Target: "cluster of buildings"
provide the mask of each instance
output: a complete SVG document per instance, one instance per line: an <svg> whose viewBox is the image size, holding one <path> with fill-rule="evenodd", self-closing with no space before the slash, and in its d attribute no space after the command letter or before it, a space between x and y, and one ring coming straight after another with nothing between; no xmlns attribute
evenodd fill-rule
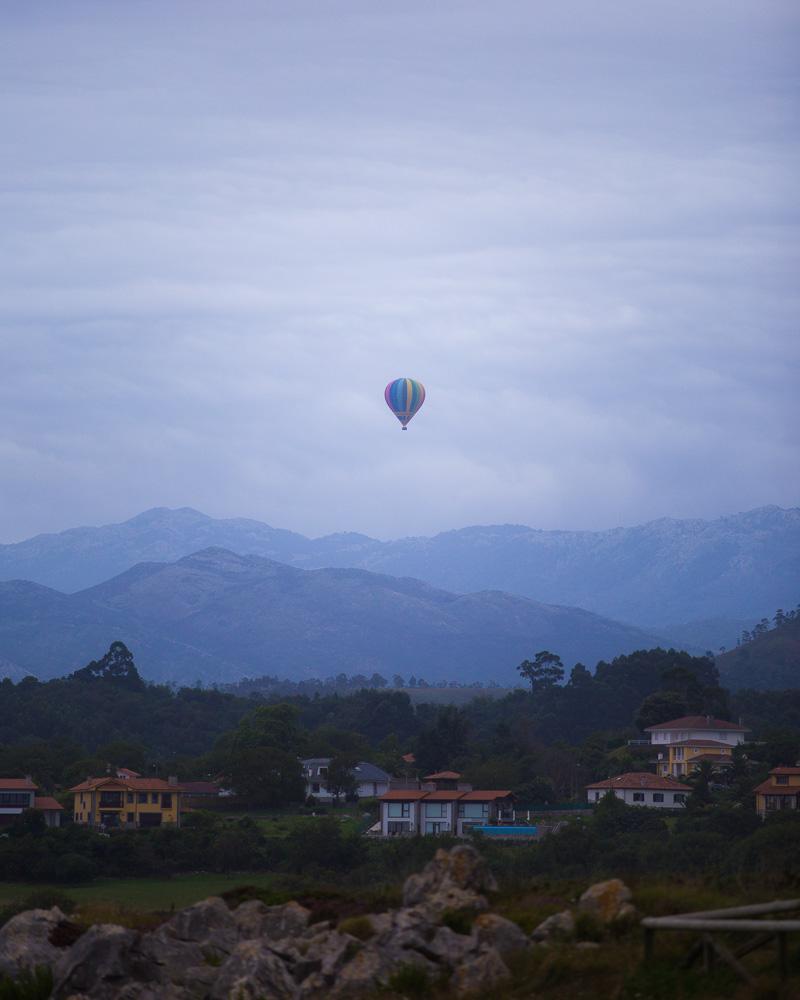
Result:
<svg viewBox="0 0 800 1000"><path fill-rule="evenodd" d="M378 799L380 815L368 834L381 837L448 834L462 837L474 829L510 837L531 835L535 828L517 819L514 796L509 789L475 789L455 771L441 771L419 779L397 778L371 762L359 761L350 771L347 791L352 797ZM707 762L718 772L734 765L733 749L744 742L747 729L742 725L706 716L690 716L648 727L654 770L629 772L586 785L587 802L590 807L611 793L628 804L663 809L682 808L692 790L684 781ZM149 778L125 767L101 777L88 777L69 791L73 794L73 822L108 829L180 825L183 811L211 806L220 798L233 794L214 782L178 782L177 778ZM60 826L64 809L53 797L43 796L30 776L0 780L0 826L9 823L29 808L41 812L48 826ZM767 779L754 789L758 814L763 817L776 810L800 808L800 767L774 767ZM331 758L319 757L302 760L306 799L328 804L338 799L343 792L330 781ZM404 761L414 764L410 754Z"/></svg>
<svg viewBox="0 0 800 1000"><path fill-rule="evenodd" d="M594 804L607 794L612 793L628 804L668 809L683 807L692 788L678 779L691 776L707 761L717 773L733 766L733 749L744 742L747 728L743 725L707 716L689 716L658 724L647 728L655 755L651 762L655 767L655 772L629 772L586 786L588 803ZM800 767L778 767L771 770L767 779L754 789L756 810L762 818L774 811L782 809L800 809Z"/></svg>

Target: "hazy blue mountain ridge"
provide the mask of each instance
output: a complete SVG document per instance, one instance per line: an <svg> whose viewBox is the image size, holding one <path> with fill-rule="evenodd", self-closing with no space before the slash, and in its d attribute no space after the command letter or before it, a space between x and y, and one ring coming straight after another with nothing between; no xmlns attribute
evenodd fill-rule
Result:
<svg viewBox="0 0 800 1000"><path fill-rule="evenodd" d="M170 563L143 563L98 586L69 596L26 582L0 583L0 655L44 678L61 675L100 655L113 639L122 638L135 652L137 662L146 678L191 683L196 679L222 683L265 673L292 678L349 673L414 674L432 680L517 682L516 664L542 647L558 650L568 667L578 660L593 666L599 659L658 644L656 636L576 608L554 606L495 591L467 594L450 593L413 579L402 579L355 569L303 570L256 556L242 556L214 547Z"/></svg>
<svg viewBox="0 0 800 1000"><path fill-rule="evenodd" d="M71 593L89 587L144 561L173 561L207 547L221 547L237 553L257 555L301 568L358 568L399 577L410 576L451 592L470 593L489 589L519 594L540 602L585 608L597 614L668 634L671 625L715 620L714 629L693 628L701 646L732 642L743 626L796 599L800 581L800 508L766 507L709 521L664 519L633 527L596 531L544 531L519 525L477 526L421 537L384 542L351 532L312 539L247 519L216 520L191 509L155 508L118 525L76 529L0 547L0 579L24 578Z"/></svg>

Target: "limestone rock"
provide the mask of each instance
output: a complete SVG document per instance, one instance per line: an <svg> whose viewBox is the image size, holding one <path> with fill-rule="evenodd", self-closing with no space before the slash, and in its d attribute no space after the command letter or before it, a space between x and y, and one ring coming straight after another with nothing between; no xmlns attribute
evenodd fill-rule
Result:
<svg viewBox="0 0 800 1000"><path fill-rule="evenodd" d="M266 938L270 940L278 940L302 935L307 929L311 911L294 901L276 906L267 906L259 900L252 900L241 904L232 915L241 938Z"/></svg>
<svg viewBox="0 0 800 1000"><path fill-rule="evenodd" d="M256 939L249 939L240 943L220 969L209 995L214 1000L257 1000L268 997L272 1000L293 1000L298 992L294 979L281 959L271 951L266 942Z"/></svg>
<svg viewBox="0 0 800 1000"><path fill-rule="evenodd" d="M468 955L477 951L479 944L476 936L459 934L445 925L437 928L431 940L426 943L422 953L447 966L454 967L466 959Z"/></svg>
<svg viewBox="0 0 800 1000"><path fill-rule="evenodd" d="M117 1000L125 989L128 997L146 997L149 992L158 997L166 995L158 986L162 981L157 970L140 951L141 936L136 932L116 925L100 924L91 927L54 966L53 1000L63 1000L77 994L96 1000Z"/></svg>
<svg viewBox="0 0 800 1000"><path fill-rule="evenodd" d="M492 913L484 913L477 916L473 924L472 932L480 945L488 945L494 947L502 955L524 949L528 946L528 938L518 925L500 915Z"/></svg>
<svg viewBox="0 0 800 1000"><path fill-rule="evenodd" d="M631 890L619 879L613 879L594 884L587 889L579 899L579 909L585 912L592 913L605 923L609 923L618 917L623 906L631 900Z"/></svg>
<svg viewBox="0 0 800 1000"><path fill-rule="evenodd" d="M56 947L51 941L51 937L60 925L66 921L66 917L57 906L50 909L35 909L20 913L11 918L0 930L0 972L14 978L26 969L32 970L37 966L52 967L63 953L63 949Z"/></svg>
<svg viewBox="0 0 800 1000"><path fill-rule="evenodd" d="M438 915L449 909L485 909L487 905L483 892L496 890L497 885L486 863L479 853L471 845L460 845L449 851L440 849L420 874L411 875L404 884L402 904L406 907L419 905Z"/></svg>
<svg viewBox="0 0 800 1000"><path fill-rule="evenodd" d="M466 961L456 968L450 981L450 987L459 995L468 994L489 989L495 986L510 976L510 971L496 949L490 947L477 956Z"/></svg>
<svg viewBox="0 0 800 1000"><path fill-rule="evenodd" d="M573 936L575 929L575 920L571 911L566 910L550 916L540 923L531 934L531 939L537 942L548 941L555 939L565 939Z"/></svg>

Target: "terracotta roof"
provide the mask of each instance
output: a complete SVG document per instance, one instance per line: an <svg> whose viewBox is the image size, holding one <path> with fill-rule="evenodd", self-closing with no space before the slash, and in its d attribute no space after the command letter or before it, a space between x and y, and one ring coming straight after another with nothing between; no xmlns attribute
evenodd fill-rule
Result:
<svg viewBox="0 0 800 1000"><path fill-rule="evenodd" d="M649 772L629 772L612 778L586 785L587 789L617 788L628 789L669 790L691 792L690 787L677 781L671 777L656 775Z"/></svg>
<svg viewBox="0 0 800 1000"><path fill-rule="evenodd" d="M687 716L645 728L646 732L667 730L698 729L705 730L712 729L745 732L748 728L738 724L705 716Z"/></svg>
<svg viewBox="0 0 800 1000"><path fill-rule="evenodd" d="M727 748L732 750L732 744L721 741L710 739L685 739L687 740L676 741L662 745L666 747L718 747ZM656 744L661 748L661 744Z"/></svg>
<svg viewBox="0 0 800 1000"><path fill-rule="evenodd" d="M796 766L778 766L778 767L771 769L769 773L773 774L800 775L800 767Z"/></svg>
<svg viewBox="0 0 800 1000"><path fill-rule="evenodd" d="M461 774L453 771L443 771L424 776L423 780L457 780L461 778Z"/></svg>
<svg viewBox="0 0 800 1000"><path fill-rule="evenodd" d="M72 792L91 791L105 784L111 784L132 791L180 791L179 786L172 785L162 779L154 778L119 778L107 775L102 777L89 778L68 790Z"/></svg>
<svg viewBox="0 0 800 1000"><path fill-rule="evenodd" d="M770 794L777 795L796 795L800 794L800 786L796 785L775 785L770 780L766 780L753 789L754 793Z"/></svg>
<svg viewBox="0 0 800 1000"><path fill-rule="evenodd" d="M425 801L454 801L463 797L466 793L462 791L450 790L434 791L428 792L425 796Z"/></svg>
<svg viewBox="0 0 800 1000"><path fill-rule="evenodd" d="M122 767L117 769L117 775L120 777L133 778L137 778L142 777L140 773L128 768Z"/></svg>
<svg viewBox="0 0 800 1000"><path fill-rule="evenodd" d="M403 754L401 758L404 762L411 764L416 762L415 754L411 753Z"/></svg>
<svg viewBox="0 0 800 1000"><path fill-rule="evenodd" d="M28 778L0 778L0 790L37 790L38 786Z"/></svg>
<svg viewBox="0 0 800 1000"><path fill-rule="evenodd" d="M378 797L380 801L415 801L424 798L431 793L421 790L392 790Z"/></svg>
<svg viewBox="0 0 800 1000"><path fill-rule="evenodd" d="M691 760L691 762L701 761L705 760L722 764L733 766L734 762L731 756L727 755L710 753L702 753L694 756Z"/></svg>
<svg viewBox="0 0 800 1000"><path fill-rule="evenodd" d="M464 793L463 800L482 801L492 801L500 798L513 797L511 790L474 790Z"/></svg>
<svg viewBox="0 0 800 1000"><path fill-rule="evenodd" d="M64 807L54 798L45 796L35 796L34 808L42 810L63 810Z"/></svg>

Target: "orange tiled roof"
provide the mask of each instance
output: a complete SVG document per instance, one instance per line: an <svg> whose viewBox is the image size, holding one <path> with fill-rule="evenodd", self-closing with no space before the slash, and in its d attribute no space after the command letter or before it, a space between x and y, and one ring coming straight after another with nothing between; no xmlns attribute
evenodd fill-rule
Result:
<svg viewBox="0 0 800 1000"><path fill-rule="evenodd" d="M461 774L453 771L442 771L424 776L423 780L457 780L461 778Z"/></svg>
<svg viewBox="0 0 800 1000"><path fill-rule="evenodd" d="M687 740L676 741L662 745L665 747L692 747L696 746L703 747L721 747L733 750L732 744L721 741L710 739L685 739ZM656 744L660 749L662 744Z"/></svg>
<svg viewBox="0 0 800 1000"><path fill-rule="evenodd" d="M39 787L28 778L0 778L0 790L30 790L35 791Z"/></svg>
<svg viewBox="0 0 800 1000"><path fill-rule="evenodd" d="M776 785L767 779L753 789L754 793L770 794L777 795L797 795L800 791L800 786L782 785Z"/></svg>
<svg viewBox="0 0 800 1000"><path fill-rule="evenodd" d="M90 778L69 789L70 792L91 791L105 784L115 785L130 791L179 791L178 786L172 785L162 779L154 778L121 778L108 775L102 777Z"/></svg>
<svg viewBox="0 0 800 1000"><path fill-rule="evenodd" d="M628 789L667 790L691 792L690 787L677 781L671 777L656 775L649 772L631 772L586 785L587 789L617 788Z"/></svg>
<svg viewBox="0 0 800 1000"><path fill-rule="evenodd" d="M463 800L480 801L491 801L500 798L512 797L512 792L509 790L475 790L464 793Z"/></svg>
<svg viewBox="0 0 800 1000"><path fill-rule="evenodd" d="M425 796L425 801L454 801L463 797L466 793L462 791L449 790L449 791L444 790L442 791L430 791Z"/></svg>
<svg viewBox="0 0 800 1000"><path fill-rule="evenodd" d="M706 730L711 729L745 732L748 728L738 724L705 716L687 716L645 728L646 732L667 730L696 729Z"/></svg>
<svg viewBox="0 0 800 1000"><path fill-rule="evenodd" d="M431 793L421 790L392 790L378 797L380 801L415 801L426 797Z"/></svg>
<svg viewBox="0 0 800 1000"><path fill-rule="evenodd" d="M34 808L42 810L63 810L63 806L54 798L46 796L35 796Z"/></svg>
<svg viewBox="0 0 800 1000"><path fill-rule="evenodd" d="M800 775L800 767L794 766L779 766L770 770L769 774L788 775Z"/></svg>

